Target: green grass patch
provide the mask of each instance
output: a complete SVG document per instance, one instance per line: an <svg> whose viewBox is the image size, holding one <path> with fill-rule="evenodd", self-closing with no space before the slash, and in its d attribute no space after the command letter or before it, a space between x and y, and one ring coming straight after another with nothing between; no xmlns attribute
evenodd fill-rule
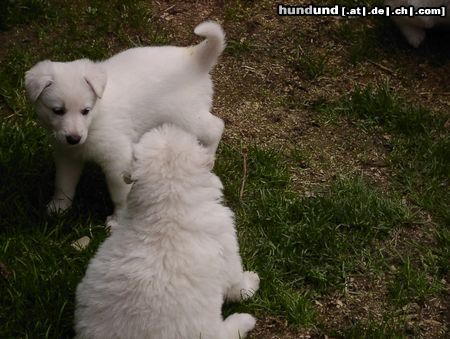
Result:
<svg viewBox="0 0 450 339"><path fill-rule="evenodd" d="M391 317L387 318L385 317L384 319L380 320L369 319L368 321L361 321L354 324L345 329L341 332L336 333L339 337L353 339L363 338L382 339L401 339L407 337L410 333L405 329L403 324Z"/></svg>
<svg viewBox="0 0 450 339"><path fill-rule="evenodd" d="M316 108L330 117L346 117L359 122L363 128L373 129L377 133L383 133L389 136L390 144L390 162L394 171L393 189L405 196L407 203L416 212L412 222L423 223L423 216L435 221L434 244L420 245L414 241L408 241L401 257L403 258L389 288L389 295L396 303L401 305L412 302L422 303L433 296L438 296L443 289L441 279L449 273L449 238L448 225L450 221L449 209L450 199L448 192L450 173L450 136L444 125L449 116L411 103L395 94L387 82L374 86L358 87L335 103L323 103ZM410 260L410 255L414 255L415 261Z"/></svg>
<svg viewBox="0 0 450 339"><path fill-rule="evenodd" d="M242 56L252 51L254 46L248 41L246 39L243 39L239 40L227 40L226 53L236 57Z"/></svg>
<svg viewBox="0 0 450 339"><path fill-rule="evenodd" d="M387 82L376 86L356 87L352 93L343 97L340 101L319 106L319 110L338 115L344 115L354 119L360 119L368 126L380 126L393 137L391 157L392 162L396 169L396 177L399 190L407 193L409 198L417 205L428 211L438 218L449 224L450 220L448 187L450 175L450 136L444 125L449 115L431 111L423 107L412 104L395 94Z"/></svg>
<svg viewBox="0 0 450 339"><path fill-rule="evenodd" d="M73 320L75 287L83 275L87 263L100 241L105 238L105 227L91 227L90 231L93 236L95 244L83 253L79 253L70 246L71 242L77 239L77 232L84 233L79 224L76 230L71 228L70 220L62 219L57 223L44 225L37 223L25 231L20 232L20 228L12 231L2 232L0 236L0 260L9 272L9 277L0 277L0 289L2 293L2 302L0 308L0 318L2 325L0 329L0 337L5 338L26 338L30 337L49 338L67 338L73 336L72 324Z"/></svg>
<svg viewBox="0 0 450 339"><path fill-rule="evenodd" d="M116 51L130 47L151 44L155 45L167 43L166 37L155 21L151 20L153 12L151 5L146 1L113 1L107 2L99 0L87 2L76 2L62 1L61 5L58 1L23 0L11 2L6 13L6 25L19 27L25 24L31 25L33 29L29 39L34 40L33 44L27 44L27 50L20 46L16 49L30 53L33 62L48 58L57 61L68 61L80 58L88 58L96 60L111 56L111 50Z"/></svg>
<svg viewBox="0 0 450 339"><path fill-rule="evenodd" d="M398 52L396 45L392 37L391 31L393 24L387 22L387 19L383 18L374 18L352 19L346 18L334 33L336 39L348 46L348 60L351 64L355 64L369 60L378 60L383 56L386 48L392 49L389 53L395 52L394 53Z"/></svg>
<svg viewBox="0 0 450 339"><path fill-rule="evenodd" d="M411 302L418 302L422 303L432 296L439 294L443 289L443 284L435 277L427 274L426 266L419 269L414 268L409 257L407 257L402 262L393 282L391 284L389 292L391 296L394 300L402 305Z"/></svg>
<svg viewBox="0 0 450 339"><path fill-rule="evenodd" d="M435 261L438 268L438 274L442 276L446 275L450 270L450 231L448 227L442 227L437 230L436 235L437 242L437 246L432 248L431 258Z"/></svg>
<svg viewBox="0 0 450 339"><path fill-rule="evenodd" d="M238 306L239 310L253 311L259 314L272 314L285 317L294 324L303 325L314 323L316 312L311 304L312 295L325 293L342 288L347 275L359 272L376 255L376 249L372 247L375 241L387 238L392 230L409 224L411 214L398 197L383 193L361 177L338 179L325 191L315 197L305 198L290 190L290 184L286 161L277 152L255 148L248 149L248 173L242 201L239 196L242 179L242 156L239 149L223 147L220 151L216 167L224 182L227 201L234 209L237 217L241 248L246 266L257 271L262 278L262 288L255 298L244 306Z"/></svg>
<svg viewBox="0 0 450 339"><path fill-rule="evenodd" d="M295 70L305 75L309 80L313 80L325 74L328 69L328 63L327 65L328 57L324 54L317 53L310 51L301 51L298 55L293 62L293 66Z"/></svg>

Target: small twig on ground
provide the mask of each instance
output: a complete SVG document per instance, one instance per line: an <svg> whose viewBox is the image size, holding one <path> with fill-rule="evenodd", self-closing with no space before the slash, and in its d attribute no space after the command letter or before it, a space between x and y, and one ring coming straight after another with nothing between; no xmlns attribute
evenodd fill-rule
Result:
<svg viewBox="0 0 450 339"><path fill-rule="evenodd" d="M393 70L385 66L375 62L371 60L368 60L368 62L381 69L382 70L386 71L387 72L392 75L396 74L395 73Z"/></svg>
<svg viewBox="0 0 450 339"><path fill-rule="evenodd" d="M435 95L450 96L450 92L432 92L428 91L426 92L420 92L419 94L420 96L431 95Z"/></svg>
<svg viewBox="0 0 450 339"><path fill-rule="evenodd" d="M247 173L247 157L248 155L247 148L243 148L242 150L243 166L243 174L240 189L239 193L239 197L241 202L243 201L244 190L246 181Z"/></svg>
<svg viewBox="0 0 450 339"><path fill-rule="evenodd" d="M176 6L177 5L172 5L170 6L164 10L160 12L163 13L167 13L168 12Z"/></svg>

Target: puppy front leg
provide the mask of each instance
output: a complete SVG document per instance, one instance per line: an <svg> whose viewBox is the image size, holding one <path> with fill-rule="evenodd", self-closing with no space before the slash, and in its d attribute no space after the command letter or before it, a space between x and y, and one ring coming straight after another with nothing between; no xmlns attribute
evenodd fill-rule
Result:
<svg viewBox="0 0 450 339"><path fill-rule="evenodd" d="M114 205L114 213L108 217L106 221L106 225L112 228L118 227L118 220L121 214L124 210L126 206L126 199L132 185L125 184L123 177L123 171L113 171L106 174L107 185L110 193L111 199Z"/></svg>
<svg viewBox="0 0 450 339"><path fill-rule="evenodd" d="M71 206L75 193L76 188L83 168L83 162L60 154L55 154L54 158L56 167L55 180L55 189L53 197L47 206L48 213L57 213L65 211Z"/></svg>
<svg viewBox="0 0 450 339"><path fill-rule="evenodd" d="M109 147L116 150L105 158L103 163L101 164L105 174L107 184L111 199L114 205L114 213L106 218L106 225L112 229L117 228L119 219L126 207L126 200L131 187L131 185L125 183L123 176L124 172L129 170L132 160L133 149L132 144L127 137L117 136Z"/></svg>

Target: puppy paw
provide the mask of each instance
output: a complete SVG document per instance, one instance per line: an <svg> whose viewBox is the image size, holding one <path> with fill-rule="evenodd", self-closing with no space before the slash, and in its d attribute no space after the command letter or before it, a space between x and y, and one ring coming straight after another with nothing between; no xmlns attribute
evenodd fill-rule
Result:
<svg viewBox="0 0 450 339"><path fill-rule="evenodd" d="M107 228L109 228L111 232L119 227L119 224L117 220L117 216L114 214L107 217L105 223Z"/></svg>
<svg viewBox="0 0 450 339"><path fill-rule="evenodd" d="M239 338L245 338L249 332L254 328L256 323L256 319L252 315L245 313L236 313L231 315L225 319L225 323L227 327L228 332L230 335L230 337Z"/></svg>
<svg viewBox="0 0 450 339"><path fill-rule="evenodd" d="M417 48L421 45L425 38L426 34L425 30L424 29L412 26L403 26L401 29L409 44L415 48Z"/></svg>
<svg viewBox="0 0 450 339"><path fill-rule="evenodd" d="M256 272L249 271L245 271L243 274L243 287L241 290L241 296L244 300L249 298L253 296L255 292L259 289L260 282L260 278Z"/></svg>
<svg viewBox="0 0 450 339"><path fill-rule="evenodd" d="M252 297L259 288L260 280L258 274L254 272L250 271L245 271L241 276L239 282L231 286L227 291L225 295L225 299L229 302L236 302L247 299Z"/></svg>
<svg viewBox="0 0 450 339"><path fill-rule="evenodd" d="M67 210L71 206L72 202L70 199L66 198L62 199L54 199L49 202L47 206L47 213L50 214L54 214L61 213Z"/></svg>

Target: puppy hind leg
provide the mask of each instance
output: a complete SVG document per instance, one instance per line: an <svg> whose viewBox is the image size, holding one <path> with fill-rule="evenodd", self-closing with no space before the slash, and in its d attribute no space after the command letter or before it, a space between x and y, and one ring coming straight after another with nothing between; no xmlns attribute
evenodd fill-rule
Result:
<svg viewBox="0 0 450 339"><path fill-rule="evenodd" d="M54 155L56 171L55 176L55 189L53 197L47 206L48 213L54 213L63 212L71 206L79 179L83 168L83 162L73 159L62 154L56 154Z"/></svg>
<svg viewBox="0 0 450 339"><path fill-rule="evenodd" d="M236 339L245 338L249 332L253 329L256 323L256 319L252 315L244 313L234 313L226 318L224 321L225 332L226 334L224 337L228 339Z"/></svg>
<svg viewBox="0 0 450 339"><path fill-rule="evenodd" d="M224 124L223 120L213 115L208 112L205 118L200 121L196 121L195 131L193 131L195 135L199 138L200 142L208 149L211 155L215 155L217 149L223 133L224 128Z"/></svg>

